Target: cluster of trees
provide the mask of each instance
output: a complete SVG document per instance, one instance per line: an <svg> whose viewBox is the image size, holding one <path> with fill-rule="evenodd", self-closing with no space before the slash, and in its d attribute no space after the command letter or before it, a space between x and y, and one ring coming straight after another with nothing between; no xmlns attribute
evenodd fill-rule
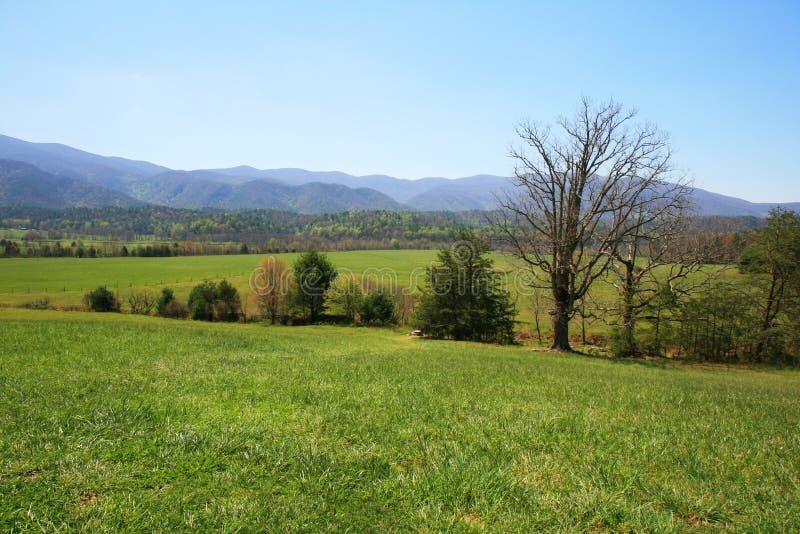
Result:
<svg viewBox="0 0 800 534"><path fill-rule="evenodd" d="M237 289L224 279L219 282L205 281L192 288L187 305L179 301L171 288L163 288L159 295L148 289L133 291L127 297L128 308L131 314L150 315L154 313L160 317L183 319L190 317L195 320L218 321L237 321L243 317L240 297ZM122 312L122 302L120 297L105 286L101 286L84 295L84 304L88 310L96 312Z"/></svg>
<svg viewBox="0 0 800 534"><path fill-rule="evenodd" d="M490 248L487 242L468 230L460 229L455 246L440 249L437 264L427 268L425 285L417 297L405 288L387 287L374 280L348 275L340 276L325 254L313 251L301 255L289 270L282 259L269 257L263 259L251 280L251 302L261 317L273 323L300 324L317 322L322 319L343 323L371 325L414 324L431 337L499 343L514 343L515 307L508 292L501 288L499 275L488 256Z"/></svg>
<svg viewBox="0 0 800 534"><path fill-rule="evenodd" d="M739 276L731 276L727 269L704 267L675 287L670 289L667 277L661 272L661 288L642 310L641 319L646 327L636 341L638 352L720 362L762 362L786 364L800 364L800 215L790 211L774 211L767 219L766 226L752 236L751 243L742 251L738 263ZM624 355L627 343L618 336L612 340L612 348Z"/></svg>
<svg viewBox="0 0 800 534"><path fill-rule="evenodd" d="M388 288L378 284L371 287L370 281L359 279L352 275L340 276L335 267L324 253L312 250L299 256L289 269L283 259L265 256L251 278L251 292L250 301L260 317L274 324L300 324L315 323L323 320L341 323L362 324L374 326L396 324L408 315L402 304L406 302L398 288Z"/></svg>

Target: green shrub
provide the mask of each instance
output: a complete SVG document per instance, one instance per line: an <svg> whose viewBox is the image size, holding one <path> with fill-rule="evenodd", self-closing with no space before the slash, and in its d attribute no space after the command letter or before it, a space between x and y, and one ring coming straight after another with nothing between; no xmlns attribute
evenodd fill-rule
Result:
<svg viewBox="0 0 800 534"><path fill-rule="evenodd" d="M171 288L162 288L161 294L157 302L156 307L157 313L159 316L168 317L167 312L167 306L175 300L174 293Z"/></svg>
<svg viewBox="0 0 800 534"><path fill-rule="evenodd" d="M101 286L88 293L84 296L84 303L87 309L96 312L120 312L120 305L116 295L104 286Z"/></svg>
<svg viewBox="0 0 800 534"><path fill-rule="evenodd" d="M188 306L193 320L218 321L237 321L241 313L241 301L237 290L227 280L222 280L217 284L212 281L206 281L194 287L189 296Z"/></svg>
<svg viewBox="0 0 800 534"><path fill-rule="evenodd" d="M377 290L369 293L364 299L360 307L360 312L361 322L368 325L385 325L395 323L394 300L388 294L381 290Z"/></svg>

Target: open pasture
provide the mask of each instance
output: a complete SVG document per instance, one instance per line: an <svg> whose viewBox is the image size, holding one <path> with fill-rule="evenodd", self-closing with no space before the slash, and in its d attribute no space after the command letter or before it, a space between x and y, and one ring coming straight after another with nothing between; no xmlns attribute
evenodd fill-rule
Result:
<svg viewBox="0 0 800 534"><path fill-rule="evenodd" d="M249 290L249 278L263 256L257 255L221 255L217 256L186 256L159 258L16 258L0 260L0 307L16 307L46 299L51 307L79 307L86 292L100 285L105 285L119 294L123 302L130 292L147 288L158 292L163 287L173 288L177 297L185 300L194 285L205 279L216 280L226 278L236 286L245 301ZM435 250L369 250L327 253L334 264L344 272L352 272L358 275L370 273L387 282L392 275L399 287L415 286L422 282L422 270L436 260ZM523 296L517 299L518 317L524 329L533 330L533 299ZM593 300L609 307L615 303L615 288L601 280L592 290ZM510 273L514 270L513 261L507 255L493 254L496 268ZM546 335L550 328L546 302L542 298L540 314L541 332ZM607 333L608 328L604 322L588 320L587 332ZM285 259L289 267L298 254L274 254ZM512 276L508 277L512 295L516 292ZM579 321L574 321L573 334L579 331ZM734 270L728 276L737 276Z"/></svg>
<svg viewBox="0 0 800 534"><path fill-rule="evenodd" d="M7 531L80 529L89 531L194 529L227 531L464 530L503 532L553 530L619 531L790 531L800 519L800 375L797 371L754 370L624 362L462 343L410 339L387 330L322 326L296 327L205 323L123 315L0 309L0 529Z"/></svg>

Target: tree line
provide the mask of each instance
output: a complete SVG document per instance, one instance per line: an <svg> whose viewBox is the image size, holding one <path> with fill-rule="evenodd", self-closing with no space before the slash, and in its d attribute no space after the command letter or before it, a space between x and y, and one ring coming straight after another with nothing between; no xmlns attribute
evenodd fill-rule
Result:
<svg viewBox="0 0 800 534"><path fill-rule="evenodd" d="M381 249L436 249L454 240L460 226L470 227L484 237L490 237L489 223L497 214L490 212L427 213L423 212L376 211L310 215L274 210L250 210L231 212L215 210L191 210L151 206L126 208L74 208L58 210L38 208L3 208L0 227L25 232L21 237L0 239L0 257L71 257L84 258L136 256L140 257L235 254L262 254L288 252ZM748 233L760 227L764 222L754 217L687 217L687 233L698 236L726 253L724 257L716 255L707 258L708 262L734 261L746 244ZM507 249L507 244L495 242L496 247Z"/></svg>
<svg viewBox="0 0 800 534"><path fill-rule="evenodd" d="M268 209L225 211L211 209L193 210L151 206L125 208L72 208L59 210L36 208L5 207L0 222L0 228L25 229L24 238L12 240L17 248L6 255L57 255L54 244L65 239L106 242L101 252L98 247L96 255L111 256L123 255L122 246L114 242L150 241L167 243L178 254L215 254L226 253L228 245L254 253L302 252L312 249L324 251L333 250L435 248L453 239L455 226L479 226L485 223L482 212L447 212L369 211L311 215ZM224 243L226 248L220 251L218 243Z"/></svg>

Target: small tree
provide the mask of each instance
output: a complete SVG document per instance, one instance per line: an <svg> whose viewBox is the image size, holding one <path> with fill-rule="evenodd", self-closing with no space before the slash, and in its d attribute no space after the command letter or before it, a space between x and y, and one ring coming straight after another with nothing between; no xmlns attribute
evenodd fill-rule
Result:
<svg viewBox="0 0 800 534"><path fill-rule="evenodd" d="M672 293L674 299L691 293L692 289L703 282L687 283L689 277L701 270L700 254L685 238L685 214L691 205L691 189L674 183L670 188L670 194L656 200L649 199L636 209L623 208L626 214L614 213L614 218L626 218L626 222L620 223L622 237L610 252L612 260L609 266L610 281L617 290L619 297L619 307L613 311L617 321L614 337L614 351L616 355L625 357L637 355L640 351L637 335L639 321L650 317L654 305L663 300L665 291Z"/></svg>
<svg viewBox="0 0 800 534"><path fill-rule="evenodd" d="M450 249L441 249L438 255L438 265L427 268L427 287L423 288L417 311L417 326L433 337L511 344L514 340L515 308L507 291L501 289L498 273L493 270L493 262L488 257L489 245L465 229L459 233L459 241Z"/></svg>
<svg viewBox="0 0 800 534"><path fill-rule="evenodd" d="M120 306L119 301L113 292L112 292L105 286L101 286L88 293L84 296L84 303L90 311L99 312L120 312Z"/></svg>
<svg viewBox="0 0 800 534"><path fill-rule="evenodd" d="M360 315L362 323L368 325L382 325L393 324L395 321L395 304L393 299L384 290L376 290L369 293L364 299L360 307Z"/></svg>
<svg viewBox="0 0 800 534"><path fill-rule="evenodd" d="M393 298L395 305L395 319L398 324L407 325L413 321L413 317L416 299L414 293L407 288L403 288L397 287L394 293Z"/></svg>
<svg viewBox="0 0 800 534"><path fill-rule="evenodd" d="M251 294L257 308L262 316L270 320L271 324L277 324L285 304L287 276L288 272L286 263L283 259L270 256L262 259L258 267L253 273L250 280Z"/></svg>
<svg viewBox="0 0 800 534"><path fill-rule="evenodd" d="M157 314L164 317L168 316L167 313L167 307L169 303L175 301L174 292L171 288L162 288L161 294L157 302L156 307Z"/></svg>
<svg viewBox="0 0 800 534"><path fill-rule="evenodd" d="M132 291L128 297L128 303L132 314L149 315L156 306L158 300L152 291L146 289L139 291Z"/></svg>
<svg viewBox="0 0 800 534"><path fill-rule="evenodd" d="M226 280L222 280L218 284L216 288L215 300L213 309L214 311L214 319L218 321L226 321L230 322L237 321L241 315L241 300L237 289Z"/></svg>
<svg viewBox="0 0 800 534"><path fill-rule="evenodd" d="M304 314L308 312L306 316L311 322L316 322L324 311L326 306L326 294L336 276L336 269L325 254L312 250L301 255L295 262L292 268L298 288L298 298Z"/></svg>
<svg viewBox="0 0 800 534"><path fill-rule="evenodd" d="M212 281L204 281L193 288L189 295L188 304L191 314L192 320L200 320L213 321L213 308L216 297L216 284Z"/></svg>
<svg viewBox="0 0 800 534"><path fill-rule="evenodd" d="M354 322L361 309L364 298L364 292L358 280L352 275L346 276L339 276L331 287L331 302L337 306L342 315L346 318L348 322Z"/></svg>

